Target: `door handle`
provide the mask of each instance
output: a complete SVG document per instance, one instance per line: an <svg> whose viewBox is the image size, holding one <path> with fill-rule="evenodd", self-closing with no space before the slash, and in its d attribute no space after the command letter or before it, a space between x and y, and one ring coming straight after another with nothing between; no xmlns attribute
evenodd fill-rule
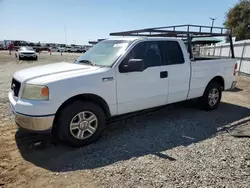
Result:
<svg viewBox="0 0 250 188"><path fill-rule="evenodd" d="M106 77L101 79L103 80L101 81L105 82L109 81L113 81L114 78L112 77Z"/></svg>
<svg viewBox="0 0 250 188"><path fill-rule="evenodd" d="M168 71L164 71L160 72L160 78L167 78L168 76Z"/></svg>

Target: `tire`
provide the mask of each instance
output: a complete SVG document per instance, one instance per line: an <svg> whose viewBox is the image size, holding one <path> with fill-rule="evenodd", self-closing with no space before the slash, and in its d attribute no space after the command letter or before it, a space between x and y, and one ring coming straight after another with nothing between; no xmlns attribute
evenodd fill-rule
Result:
<svg viewBox="0 0 250 188"><path fill-rule="evenodd" d="M36 62L38 59L37 55L34 59Z"/></svg>
<svg viewBox="0 0 250 188"><path fill-rule="evenodd" d="M85 102L78 100L77 100L65 106L58 114L57 120L56 125L57 123L57 129L59 138L67 144L74 147L79 147L90 144L100 138L105 126L105 116L103 110L97 105L91 102ZM90 127L87 121L88 118L93 117L94 114L94 118L92 118L91 127L92 135L89 131ZM79 134L81 138L81 139L76 137L78 137ZM82 112L85 112L83 116ZM84 124L87 122L88 125ZM97 120L92 120L95 118ZM92 128L95 127L95 130ZM71 127L71 123L73 124ZM77 114L82 113L79 115ZM85 118L82 117L84 116ZM83 126L88 126L86 127Z"/></svg>
<svg viewBox="0 0 250 188"><path fill-rule="evenodd" d="M69 50L66 52L71 53L71 51Z"/></svg>
<svg viewBox="0 0 250 188"><path fill-rule="evenodd" d="M203 109L208 111L212 110L217 109L220 103L222 94L222 89L221 85L216 82L211 82L207 87L203 95L199 100L199 103Z"/></svg>
<svg viewBox="0 0 250 188"><path fill-rule="evenodd" d="M77 49L77 53L80 53L79 49L78 51Z"/></svg>
<svg viewBox="0 0 250 188"><path fill-rule="evenodd" d="M17 59L22 60L24 59L19 56L20 57Z"/></svg>

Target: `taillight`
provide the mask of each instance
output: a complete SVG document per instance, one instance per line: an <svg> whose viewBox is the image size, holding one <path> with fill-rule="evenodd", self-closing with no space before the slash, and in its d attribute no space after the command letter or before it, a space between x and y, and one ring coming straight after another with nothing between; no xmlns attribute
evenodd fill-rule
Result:
<svg viewBox="0 0 250 188"><path fill-rule="evenodd" d="M234 70L233 74L235 77L236 73L237 67L237 62L234 66Z"/></svg>

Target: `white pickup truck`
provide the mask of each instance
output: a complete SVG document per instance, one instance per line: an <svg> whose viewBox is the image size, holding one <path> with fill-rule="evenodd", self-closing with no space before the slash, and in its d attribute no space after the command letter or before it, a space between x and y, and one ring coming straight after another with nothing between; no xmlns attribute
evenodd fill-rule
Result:
<svg viewBox="0 0 250 188"><path fill-rule="evenodd" d="M67 141L72 146L80 146L92 143L100 136L104 129L106 119L115 116L195 98L200 98L199 102L205 110L212 110L217 108L220 102L223 91L234 87L235 83L236 60L232 59L219 59L205 58L191 61L185 45L182 40L173 38L144 38L118 38L105 40L99 43L82 55L74 62L69 63L65 62L57 63L35 67L19 71L14 74L11 87L12 91L8 93L12 112L15 116L15 121L19 127L29 131L41 132L55 130L63 140Z"/></svg>

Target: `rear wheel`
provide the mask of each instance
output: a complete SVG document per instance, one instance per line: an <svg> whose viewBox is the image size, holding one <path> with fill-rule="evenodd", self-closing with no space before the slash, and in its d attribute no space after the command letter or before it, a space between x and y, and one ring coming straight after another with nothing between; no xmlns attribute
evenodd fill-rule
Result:
<svg viewBox="0 0 250 188"><path fill-rule="evenodd" d="M23 58L19 56L18 60L19 58L19 60L23 60Z"/></svg>
<svg viewBox="0 0 250 188"><path fill-rule="evenodd" d="M78 100L66 106L59 112L57 121L59 137L68 144L74 147L78 147L90 144L96 140L100 137L104 129L105 125L105 116L103 110L97 105L93 103L80 101Z"/></svg>
<svg viewBox="0 0 250 188"><path fill-rule="evenodd" d="M221 100L222 93L222 89L221 85L216 82L211 82L207 87L203 95L200 99L199 102L201 105L203 109L208 110L212 110L216 109L219 105Z"/></svg>

